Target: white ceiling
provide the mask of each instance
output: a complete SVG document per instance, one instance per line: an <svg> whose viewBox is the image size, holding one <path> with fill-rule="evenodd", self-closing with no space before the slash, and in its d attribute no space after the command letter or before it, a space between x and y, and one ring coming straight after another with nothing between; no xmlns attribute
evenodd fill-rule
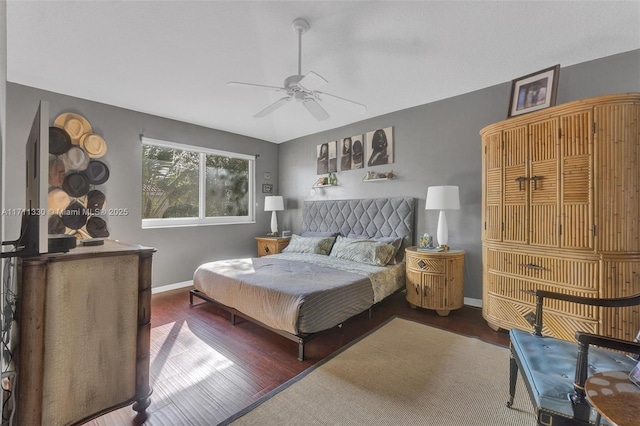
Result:
<svg viewBox="0 0 640 426"><path fill-rule="evenodd" d="M561 67L640 48L640 1L550 1L231 1L7 1L8 81L278 143L376 116L492 86L560 63ZM323 91L367 104L365 116L336 105L324 103L332 118L317 122L301 105L291 102L267 117L258 119L251 116L282 96L278 93L226 86L226 82L234 80L281 87L285 77L297 73L297 36L290 25L296 17L306 18L312 28L303 36L302 75L312 70L329 80Z"/></svg>

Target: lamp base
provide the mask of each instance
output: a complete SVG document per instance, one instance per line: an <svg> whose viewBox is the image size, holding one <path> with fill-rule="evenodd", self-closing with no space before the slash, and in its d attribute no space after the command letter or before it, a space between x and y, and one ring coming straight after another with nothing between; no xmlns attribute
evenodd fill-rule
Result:
<svg viewBox="0 0 640 426"><path fill-rule="evenodd" d="M278 226L277 221L276 210L272 211L271 222L271 232L273 235L277 235L278 233Z"/></svg>
<svg viewBox="0 0 640 426"><path fill-rule="evenodd" d="M444 251L448 251L448 245L447 247L448 239L448 226L446 218L445 210L440 210L437 231L437 238L440 249L441 247Z"/></svg>

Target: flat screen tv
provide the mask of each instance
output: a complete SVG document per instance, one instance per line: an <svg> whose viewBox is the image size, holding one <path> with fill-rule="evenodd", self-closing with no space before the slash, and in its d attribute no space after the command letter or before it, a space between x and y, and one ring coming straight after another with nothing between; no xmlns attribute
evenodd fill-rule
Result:
<svg viewBox="0 0 640 426"><path fill-rule="evenodd" d="M48 103L40 100L26 144L26 165L25 204L22 213L20 234L18 240L11 242L15 247L12 255L23 257L32 256L48 252L48 224L47 209L48 175L49 138L48 119ZM7 252L2 254L6 256Z"/></svg>

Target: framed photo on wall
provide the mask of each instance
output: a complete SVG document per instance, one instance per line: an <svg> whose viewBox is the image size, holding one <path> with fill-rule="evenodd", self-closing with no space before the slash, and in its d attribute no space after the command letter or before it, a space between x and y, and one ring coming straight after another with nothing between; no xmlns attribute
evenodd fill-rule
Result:
<svg viewBox="0 0 640 426"><path fill-rule="evenodd" d="M339 140L340 164L340 170L343 171L352 169L352 137L348 137Z"/></svg>
<svg viewBox="0 0 640 426"><path fill-rule="evenodd" d="M262 184L262 193L269 193L269 194L273 192L273 185L271 184Z"/></svg>
<svg viewBox="0 0 640 426"><path fill-rule="evenodd" d="M337 142L339 143L338 150L340 153L340 171L348 170L363 168L363 138L361 134L341 139Z"/></svg>
<svg viewBox="0 0 640 426"><path fill-rule="evenodd" d="M362 134L351 136L351 170L360 169L364 167L364 138Z"/></svg>
<svg viewBox="0 0 640 426"><path fill-rule="evenodd" d="M328 170L330 172L337 172L337 141L331 141L327 144L329 144L329 148L328 155L329 155Z"/></svg>
<svg viewBox="0 0 640 426"><path fill-rule="evenodd" d="M368 159L367 160L367 166L373 166L393 163L393 127L386 127L388 128L379 129L371 132L367 132L366 137Z"/></svg>
<svg viewBox="0 0 640 426"><path fill-rule="evenodd" d="M512 81L511 93L508 114L508 118L542 109L555 105L556 101L558 78L559 76L560 64L519 78Z"/></svg>
<svg viewBox="0 0 640 426"><path fill-rule="evenodd" d="M328 173L329 169L328 160L329 162L329 145L326 141L325 143L317 145L316 154L317 170L317 174L319 175Z"/></svg>
<svg viewBox="0 0 640 426"><path fill-rule="evenodd" d="M337 171L337 141L330 141L317 145L316 153L317 159L317 174L319 175Z"/></svg>

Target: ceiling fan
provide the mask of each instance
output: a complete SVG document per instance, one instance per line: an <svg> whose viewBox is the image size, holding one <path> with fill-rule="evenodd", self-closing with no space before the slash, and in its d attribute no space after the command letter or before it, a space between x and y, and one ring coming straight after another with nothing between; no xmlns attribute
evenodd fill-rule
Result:
<svg viewBox="0 0 640 426"><path fill-rule="evenodd" d="M283 87L272 86L231 81L226 84L241 87L259 88L286 93L286 96L281 98L254 115L255 118L264 117L291 101L294 100L301 103L317 120L324 120L330 117L327 111L321 106L321 102L326 101L337 101L346 106L352 109L362 113L366 111L366 106L360 103L321 91L316 90L329 82L318 74L312 71L303 76L301 72L302 34L306 32L310 27L307 21L301 18L298 18L293 21L293 29L298 35L298 74L287 77L284 81Z"/></svg>

